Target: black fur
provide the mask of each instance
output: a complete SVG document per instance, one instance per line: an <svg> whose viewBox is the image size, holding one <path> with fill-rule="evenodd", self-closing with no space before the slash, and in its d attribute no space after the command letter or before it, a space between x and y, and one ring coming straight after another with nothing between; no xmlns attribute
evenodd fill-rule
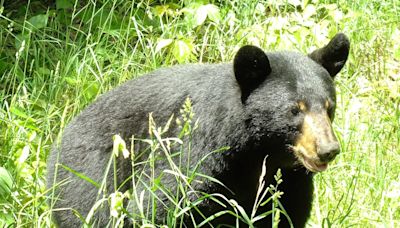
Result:
<svg viewBox="0 0 400 228"><path fill-rule="evenodd" d="M55 174L55 164L60 163L82 173L100 183L103 178L113 145L112 138L113 134L119 134L129 143L131 136L146 138L148 133L148 113L152 112L156 122L160 125L165 124L172 114L179 117L179 109L188 96L193 103L194 118L199 119L199 127L193 134L189 166L193 168L199 160L208 153L224 146L229 146L229 150L222 153L214 153L199 167L199 172L216 178L226 185L231 191L209 181L193 182L193 189L210 193L223 193L228 198L233 198L250 214L254 201L263 159L268 155L266 185L274 184L273 176L279 167L282 171L283 181L279 189L285 193L281 199L295 227L303 227L310 213L312 198L312 174L302 167L292 153L290 147L299 132L303 120L301 115L294 115L293 110L299 99L304 100L313 107L320 107L325 99L335 102L335 90L332 78L342 67L347 58L349 43L344 34L339 34L325 47L312 53L309 57L291 52L277 52L265 53L258 48L250 46L243 47L235 58L234 63L187 65L158 70L124 84L100 97L67 125L60 143L51 153L48 164L48 186L52 187ZM96 200L98 189L94 186L59 166L56 183L66 179L70 182L56 188L56 193L60 198L53 208L74 208L85 217ZM77 227L81 225L79 219L69 210L54 212L55 221L62 227ZM117 174L119 183L128 178L131 174L130 162L119 158ZM221 209L218 204L208 201L199 205L199 209L207 216ZM109 223L109 209L103 209L96 214L97 224L102 227ZM161 182L166 188L175 189L174 176L165 174ZM215 219L214 224L235 224L235 218L227 215ZM156 217L159 223L163 223L167 217L165 207L159 206ZM113 192L114 173L109 172L107 186L108 191ZM161 172L169 166L162 161L157 164L156 170ZM179 130L173 124L167 136L176 136ZM258 226L263 227L270 224L270 218L258 222ZM281 215L281 226L287 225L288 221ZM181 154L183 161L188 161L188 154ZM126 190L132 185L128 182L120 191ZM162 194L157 193L162 201L168 202ZM259 213L271 209L267 206L260 209ZM201 221L201 216L197 216L196 220ZM186 226L191 226L188 219ZM144 188L139 186L139 192Z"/></svg>
<svg viewBox="0 0 400 228"><path fill-rule="evenodd" d="M324 47L313 52L308 56L312 59L324 66L333 78L342 68L347 60L349 52L350 43L347 37L342 33L338 33L329 43L329 44Z"/></svg>
<svg viewBox="0 0 400 228"><path fill-rule="evenodd" d="M248 45L241 48L236 55L234 61L234 71L235 77L241 89L242 93L242 102L244 102L251 92L262 83L271 72L271 67L267 55L260 49L257 47Z"/></svg>

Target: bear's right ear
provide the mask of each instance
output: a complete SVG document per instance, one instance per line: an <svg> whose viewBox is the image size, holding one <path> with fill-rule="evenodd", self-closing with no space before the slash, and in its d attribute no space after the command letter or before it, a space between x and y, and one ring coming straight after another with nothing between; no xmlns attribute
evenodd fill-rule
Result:
<svg viewBox="0 0 400 228"><path fill-rule="evenodd" d="M347 59L349 54L350 44L349 40L346 35L342 33L338 33L326 46L321 48L314 51L310 54L308 56L315 61L324 67L329 73L333 77L342 69Z"/></svg>
<svg viewBox="0 0 400 228"><path fill-rule="evenodd" d="M240 87L242 95L241 96L243 104L247 98L253 90L257 88L266 78L271 72L270 64L267 56L264 51L257 47L249 45L247 45L240 48L234 59L234 71L235 77Z"/></svg>

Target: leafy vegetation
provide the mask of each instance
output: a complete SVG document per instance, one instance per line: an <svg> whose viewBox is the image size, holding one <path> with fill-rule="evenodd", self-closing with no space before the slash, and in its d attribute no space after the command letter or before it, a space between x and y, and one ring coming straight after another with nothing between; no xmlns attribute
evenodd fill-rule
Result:
<svg viewBox="0 0 400 228"><path fill-rule="evenodd" d="M51 226L49 206L46 202L46 188L45 183L46 159L51 147L71 118L99 95L122 83L159 67L188 62L217 62L230 61L239 47L245 44L255 44L267 50L296 50L306 53L326 43L335 33L342 31L350 37L352 46L348 65L336 79L338 90L338 108L334 126L343 150L329 170L316 176L314 206L309 224L324 227L371 226L400 227L400 98L400 4L397 0L381 1L280 0L276 1L260 1L240 0L223 1L203 0L79 1L70 0L40 1L31 0L26 3L22 1L1 1L0 16L0 225L5 226L23 226L32 227Z"/></svg>

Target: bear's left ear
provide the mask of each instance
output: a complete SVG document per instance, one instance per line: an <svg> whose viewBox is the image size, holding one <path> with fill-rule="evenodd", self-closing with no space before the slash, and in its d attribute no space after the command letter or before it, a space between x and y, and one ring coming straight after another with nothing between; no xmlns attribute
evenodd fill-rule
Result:
<svg viewBox="0 0 400 228"><path fill-rule="evenodd" d="M338 33L325 47L318 49L314 51L310 54L308 56L315 61L324 67L329 73L333 77L342 69L348 57L350 45L349 39L342 33Z"/></svg>
<svg viewBox="0 0 400 228"><path fill-rule="evenodd" d="M244 103L247 98L253 90L257 88L266 78L271 72L270 64L267 56L264 51L257 47L249 45L247 45L240 48L236 55L234 59L234 71L235 77L240 87L242 95L242 102Z"/></svg>

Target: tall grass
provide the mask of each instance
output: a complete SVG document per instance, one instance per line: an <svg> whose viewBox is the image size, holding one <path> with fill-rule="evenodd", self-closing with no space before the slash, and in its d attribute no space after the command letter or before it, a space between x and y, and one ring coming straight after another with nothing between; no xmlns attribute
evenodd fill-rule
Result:
<svg viewBox="0 0 400 228"><path fill-rule="evenodd" d="M400 108L400 26L400 4L397 0L385 1L273 1L208 1L201 2L189 1L74 1L64 0L48 6L41 1L30 1L26 4L2 3L0 23L0 168L0 225L36 227L41 226L51 226L49 210L45 200L45 187L46 159L51 146L57 139L70 119L99 95L124 82L159 67L188 62L214 62L229 61L240 46L249 43L261 46L266 50L296 50L306 53L324 44L338 31L346 33L350 38L352 47L348 64L336 80L338 91L338 106L334 127L341 143L342 152L328 171L315 176L315 197L312 215L309 222L310 226L400 227Z"/></svg>

